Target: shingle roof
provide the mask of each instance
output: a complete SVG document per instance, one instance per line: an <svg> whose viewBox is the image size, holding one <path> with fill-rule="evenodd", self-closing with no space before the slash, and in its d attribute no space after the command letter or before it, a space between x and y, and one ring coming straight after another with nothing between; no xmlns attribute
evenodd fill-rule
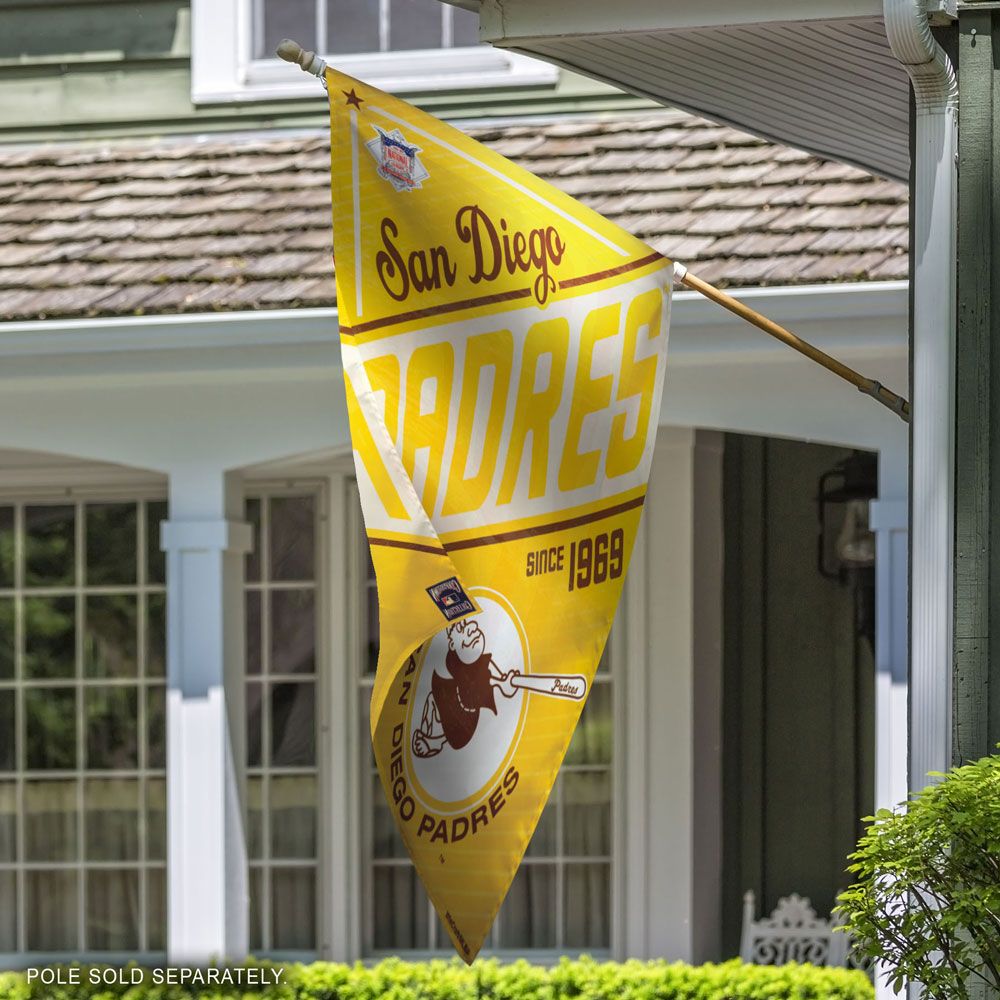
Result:
<svg viewBox="0 0 1000 1000"><path fill-rule="evenodd" d="M328 145L324 136L231 137L0 150L0 319L276 308L333 304ZM907 273L907 194L904 186L675 111L635 116L469 128L470 134L571 194L710 281L735 286L905 278Z"/></svg>

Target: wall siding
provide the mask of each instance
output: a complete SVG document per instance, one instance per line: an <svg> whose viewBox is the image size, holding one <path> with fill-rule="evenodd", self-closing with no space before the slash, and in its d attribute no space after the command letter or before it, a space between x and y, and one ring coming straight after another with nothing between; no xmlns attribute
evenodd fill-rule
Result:
<svg viewBox="0 0 1000 1000"><path fill-rule="evenodd" d="M0 0L0 142L39 141L100 136L235 129L322 128L328 117L320 89L315 100L291 100L194 107L190 98L190 0ZM576 74L562 73L556 87L439 92L407 95L410 100L444 118L478 118L611 111L645 107L651 104Z"/></svg>

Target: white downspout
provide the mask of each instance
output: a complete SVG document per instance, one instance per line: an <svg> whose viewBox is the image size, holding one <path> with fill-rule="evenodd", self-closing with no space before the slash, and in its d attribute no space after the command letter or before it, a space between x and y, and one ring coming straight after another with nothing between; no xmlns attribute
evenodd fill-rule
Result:
<svg viewBox="0 0 1000 1000"><path fill-rule="evenodd" d="M914 207L911 251L914 263L913 284L911 514L910 693L910 727L909 772L911 789L924 786L928 771L947 769L951 763L950 717L953 616L954 443L956 289L957 127L958 85L952 62L933 38L922 0L884 0L885 28L893 53L911 76L916 102Z"/></svg>
<svg viewBox="0 0 1000 1000"><path fill-rule="evenodd" d="M892 51L912 79L916 105L913 224L912 366L910 596L909 781L911 789L925 786L928 772L946 770L951 764L951 684L953 621L954 443L956 300L957 137L958 83L952 62L933 38L923 0L883 0L885 28Z"/></svg>

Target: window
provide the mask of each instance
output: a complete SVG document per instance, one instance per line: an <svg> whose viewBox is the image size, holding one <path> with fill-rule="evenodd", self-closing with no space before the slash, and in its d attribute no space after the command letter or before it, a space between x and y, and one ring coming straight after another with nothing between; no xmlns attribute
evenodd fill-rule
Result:
<svg viewBox="0 0 1000 1000"><path fill-rule="evenodd" d="M515 53L478 43L478 16L436 0L192 0L192 98L197 104L317 96L315 81L274 57L275 46L285 36L319 52L332 65L377 87L396 92L425 92L446 89L475 89L503 86L552 85L559 72L549 64Z"/></svg>
<svg viewBox="0 0 1000 1000"><path fill-rule="evenodd" d="M255 532L253 551L247 556L245 589L247 642L246 655L248 851L250 870L250 947L256 953L316 953L318 937L318 874L319 870L317 732L318 658L319 492L298 490L254 489L246 502L246 515Z"/></svg>
<svg viewBox="0 0 1000 1000"><path fill-rule="evenodd" d="M586 705L551 796L492 931L484 945L484 951L588 952L595 954L610 952L612 903L613 721L614 674L609 641ZM361 755L362 873L362 948L365 955L384 953L450 951L452 946L407 855L381 787L369 742ZM363 658L355 671L360 733L368 734L369 705L378 652L378 612L376 583L358 508L354 514L365 573Z"/></svg>
<svg viewBox="0 0 1000 1000"><path fill-rule="evenodd" d="M111 498L79 500L0 501L0 901L0 952L152 954L165 950L165 561L159 549L159 522L166 516L166 504L158 500Z"/></svg>
<svg viewBox="0 0 1000 1000"><path fill-rule="evenodd" d="M478 15L434 0L332 0L257 0L254 20L253 59L267 59L272 57L279 42L286 37L291 37L335 60L339 56L369 53L460 48L478 45Z"/></svg>

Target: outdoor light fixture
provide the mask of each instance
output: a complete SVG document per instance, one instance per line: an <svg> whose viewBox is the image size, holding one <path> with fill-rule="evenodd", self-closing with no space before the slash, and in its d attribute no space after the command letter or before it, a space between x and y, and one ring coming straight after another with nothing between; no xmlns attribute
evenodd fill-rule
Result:
<svg viewBox="0 0 1000 1000"><path fill-rule="evenodd" d="M817 497L818 516L817 557L819 573L827 579L847 582L847 571L873 568L875 560L875 538L869 527L869 502L877 495L877 461L874 453L855 451L850 456L820 476ZM836 522L830 519L828 509L833 503L843 506L843 519L836 537L832 538L832 527Z"/></svg>

